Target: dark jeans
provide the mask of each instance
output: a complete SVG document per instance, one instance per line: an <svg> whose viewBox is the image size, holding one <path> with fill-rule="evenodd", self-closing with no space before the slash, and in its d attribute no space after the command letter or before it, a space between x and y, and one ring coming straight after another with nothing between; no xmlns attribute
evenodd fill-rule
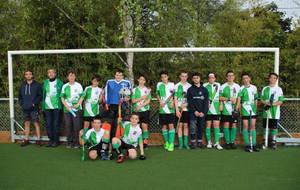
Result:
<svg viewBox="0 0 300 190"><path fill-rule="evenodd" d="M59 133L61 121L61 110L57 109L49 109L44 111L46 126L46 128L49 140L54 143L54 142L57 143L59 142Z"/></svg>
<svg viewBox="0 0 300 190"><path fill-rule="evenodd" d="M197 135L198 141L201 141L202 139L202 131L204 127L205 123L205 117L197 117L193 114L195 113L190 113L190 130L191 142L195 142L196 140L196 132L197 130Z"/></svg>
<svg viewBox="0 0 300 190"><path fill-rule="evenodd" d="M79 145L79 132L82 127L82 112L81 110L76 112L76 117L72 116L72 114L70 113L64 113L64 117L65 125L67 140L68 144Z"/></svg>

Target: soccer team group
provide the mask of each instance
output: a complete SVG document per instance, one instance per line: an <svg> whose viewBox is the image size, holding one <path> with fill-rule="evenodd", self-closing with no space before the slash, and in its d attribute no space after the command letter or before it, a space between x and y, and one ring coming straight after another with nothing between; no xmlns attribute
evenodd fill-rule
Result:
<svg viewBox="0 0 300 190"><path fill-rule="evenodd" d="M91 85L83 89L82 85L76 81L76 73L71 69L66 75L68 82L64 84L57 75L55 69L51 68L47 72L48 77L41 86L34 78L32 71L28 70L23 73L25 78L19 89L19 102L22 108L24 117L25 136L21 146L29 145L30 125L31 121L35 127L37 139L36 144L41 145L39 117L41 112L44 115L49 142L47 147L58 147L60 127L63 119L67 140L66 148L73 148L86 147L88 151L88 157L93 160L100 158L102 160L109 160L112 152L116 153L118 163L122 163L126 158L134 159L138 158L137 149L139 147L139 159L146 159L144 148L148 145L149 133L148 129L150 118L151 89L146 86L147 82L146 76L140 74L137 79L137 85L133 88L131 82L124 79L123 71L119 69L115 71L115 78L107 81L104 89L99 87L100 75L94 75L91 80ZM222 85L216 81L216 74L212 72L207 75L207 82L203 84L201 75L195 71L190 77L192 84L188 82L188 72L184 71L179 74L179 82L175 84L169 81L168 71L161 71L160 80L156 86L155 95L159 104L159 123L162 128L162 133L164 141L164 148L168 151L174 151L174 144L176 132L178 137L178 149L215 148L219 150L226 149L236 149L237 121L241 117L243 129L242 133L246 152L259 152L256 140L257 103L259 99L263 107L263 127L267 124L271 135L271 147L276 150L276 138L278 131L277 127L280 116L280 107L284 101L282 89L277 85L278 77L276 73L269 73L269 84L263 88L261 93L258 93L256 86L251 83L251 77L249 73L241 74L242 86L235 82L235 73L231 71L226 72L226 82ZM129 103L131 103L132 114L128 117L129 121L123 121L126 108ZM224 145L220 145L220 126L223 126ZM204 130L205 131L206 143L202 139ZM211 133L212 129L214 134L212 139ZM61 113L63 109L63 118Z"/></svg>

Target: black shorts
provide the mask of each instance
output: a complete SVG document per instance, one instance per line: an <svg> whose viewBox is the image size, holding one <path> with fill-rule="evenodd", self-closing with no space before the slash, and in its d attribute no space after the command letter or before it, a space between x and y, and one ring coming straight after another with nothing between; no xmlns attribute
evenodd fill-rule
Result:
<svg viewBox="0 0 300 190"><path fill-rule="evenodd" d="M278 127L279 120L277 119L269 119L269 121L268 128L273 129L277 129ZM264 118L263 121L263 128L266 128L266 118Z"/></svg>
<svg viewBox="0 0 300 190"><path fill-rule="evenodd" d="M126 143L122 140L121 139L121 144L120 148L123 149L127 149L125 150L132 149L136 149L134 146Z"/></svg>
<svg viewBox="0 0 300 190"><path fill-rule="evenodd" d="M221 116L221 120L222 122L237 123L238 122L238 118L233 118L233 116L231 115L223 115Z"/></svg>
<svg viewBox="0 0 300 190"><path fill-rule="evenodd" d="M183 111L180 119L180 123L188 123L189 121L189 112L187 111ZM178 121L178 119L180 118L176 117L177 123Z"/></svg>
<svg viewBox="0 0 300 190"><path fill-rule="evenodd" d="M83 121L90 122L92 122L94 118L95 117L88 116L84 116L83 119Z"/></svg>
<svg viewBox="0 0 300 190"><path fill-rule="evenodd" d="M159 124L162 125L174 124L175 122L175 116L172 112L171 114L159 114Z"/></svg>
<svg viewBox="0 0 300 190"><path fill-rule="evenodd" d="M24 121L28 121L37 122L39 121L39 112L36 110L23 110L23 113Z"/></svg>
<svg viewBox="0 0 300 190"><path fill-rule="evenodd" d="M206 115L206 121L220 121L221 117L220 115Z"/></svg>
<svg viewBox="0 0 300 190"><path fill-rule="evenodd" d="M242 116L242 120L249 120L250 118L250 116ZM257 117L257 115L253 115L252 117L251 115L252 119L256 119Z"/></svg>
<svg viewBox="0 0 300 190"><path fill-rule="evenodd" d="M137 112L138 116L139 114L139 119L140 123L144 123L149 124L150 120L150 111L146 111L142 112Z"/></svg>
<svg viewBox="0 0 300 190"><path fill-rule="evenodd" d="M96 150L98 155L102 154L101 153L102 146L102 142L99 143L95 146L89 148L89 152L93 150Z"/></svg>

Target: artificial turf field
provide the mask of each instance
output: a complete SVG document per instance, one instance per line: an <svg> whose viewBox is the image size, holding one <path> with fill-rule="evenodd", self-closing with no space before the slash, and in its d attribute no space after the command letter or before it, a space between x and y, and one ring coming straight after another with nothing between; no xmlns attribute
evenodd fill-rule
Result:
<svg viewBox="0 0 300 190"><path fill-rule="evenodd" d="M56 148L37 147L36 145L32 145L22 148L16 144L0 144L0 189L6 190L23 189L30 190L39 189L43 190L54 189L73 189L71 190L82 189L88 190L97 189L125 189L154 190L161 189L166 190L170 189L217 190L233 190L237 189L242 190L277 190L300 189L300 147L280 147L277 151L270 150L262 151L259 153L248 153L244 152L240 149L234 150L225 150L221 151L204 149L188 150L176 150L173 152L166 152L160 147L150 147L146 152L147 160L143 161L137 160L128 160L121 164L118 164L113 161L80 161L81 149L67 149L63 146Z"/></svg>

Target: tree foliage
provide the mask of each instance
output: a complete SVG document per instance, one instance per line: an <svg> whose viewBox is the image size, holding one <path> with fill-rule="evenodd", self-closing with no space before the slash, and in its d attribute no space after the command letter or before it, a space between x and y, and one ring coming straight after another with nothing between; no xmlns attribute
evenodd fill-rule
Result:
<svg viewBox="0 0 300 190"><path fill-rule="evenodd" d="M102 0L10 0L8 1L0 1L0 84L1 88L0 97L8 97L7 68L7 50L30 49L66 49L89 48L148 47L280 47L281 51L280 64L280 84L288 96L299 96L300 88L299 84L300 60L300 27L293 26L291 18L287 18L274 3L263 5L258 4L250 9L245 9L239 0L172 0L168 1L156 0L122 0L118 1ZM210 71L216 72L219 77L219 81L223 83L225 71L232 69L239 75L244 71L252 73L254 83L261 87L266 84L266 75L273 70L274 55L269 53L167 53L102 54L60 55L14 56L14 81L18 84L22 79L24 70L28 68L33 70L38 81L42 81L45 77L47 68L52 67L56 68L60 76L65 80L65 74L70 67L77 72L78 80L85 85L89 84L92 73L99 73L102 77L102 86L108 78L113 77L114 68L125 68L127 75L131 79L140 73L147 74L152 88L159 79L158 74L163 69L168 70L172 81L177 81L177 75L182 69L191 72L198 71L205 75ZM19 85L15 85L16 90Z"/></svg>

